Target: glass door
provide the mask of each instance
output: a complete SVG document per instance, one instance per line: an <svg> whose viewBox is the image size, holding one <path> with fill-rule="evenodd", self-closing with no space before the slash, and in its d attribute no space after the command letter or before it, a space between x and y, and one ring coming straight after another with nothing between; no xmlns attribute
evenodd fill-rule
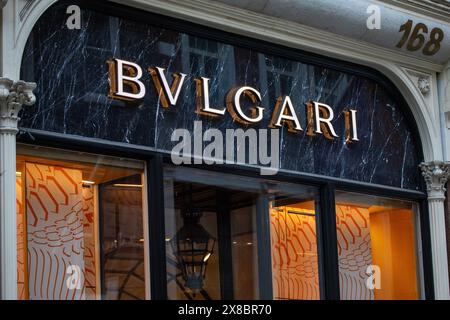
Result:
<svg viewBox="0 0 450 320"><path fill-rule="evenodd" d="M270 289L270 295L277 299L320 299L316 219L318 211L317 191L313 188L261 179L253 179L245 177L178 167L167 167L164 174L167 272L168 295L170 299L258 299L265 294L264 290ZM265 264L269 268L264 268L261 264Z"/></svg>

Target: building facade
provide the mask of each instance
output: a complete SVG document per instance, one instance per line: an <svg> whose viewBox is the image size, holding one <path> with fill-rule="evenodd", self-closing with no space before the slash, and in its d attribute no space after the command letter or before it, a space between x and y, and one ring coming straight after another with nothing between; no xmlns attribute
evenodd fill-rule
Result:
<svg viewBox="0 0 450 320"><path fill-rule="evenodd" d="M41 300L128 299L331 299L356 300L409 299L449 299L449 199L446 193L450 171L450 7L448 1L326 1L140 0L108 1L2 0L0 82L0 298Z"/></svg>

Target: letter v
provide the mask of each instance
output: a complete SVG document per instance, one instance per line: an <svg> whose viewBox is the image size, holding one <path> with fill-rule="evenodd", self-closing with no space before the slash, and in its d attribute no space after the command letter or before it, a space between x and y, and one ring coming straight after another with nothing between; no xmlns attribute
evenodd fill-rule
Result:
<svg viewBox="0 0 450 320"><path fill-rule="evenodd" d="M156 89L159 95L161 103L164 108L168 108L170 106L175 106L178 100L181 90L183 84L186 76L186 74L180 73L179 74L175 73L172 76L174 79L170 88L164 73L165 69L158 67L155 68L151 67L147 70L149 70Z"/></svg>

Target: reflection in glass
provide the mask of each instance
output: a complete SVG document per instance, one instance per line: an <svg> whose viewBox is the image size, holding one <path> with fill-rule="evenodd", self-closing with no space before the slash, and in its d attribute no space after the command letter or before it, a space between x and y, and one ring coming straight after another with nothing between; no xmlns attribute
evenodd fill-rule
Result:
<svg viewBox="0 0 450 320"><path fill-rule="evenodd" d="M165 180L165 188L171 192L166 194L166 244L168 295L170 299L221 299L219 269L221 252L219 248L223 242L218 233L218 227L215 198L216 193L214 189L200 184L187 183L170 180Z"/></svg>
<svg viewBox="0 0 450 320"><path fill-rule="evenodd" d="M101 212L101 236L100 240L102 257L102 298L110 300L145 300L145 280L143 223L142 200L142 190L141 175L138 174L99 184L99 196Z"/></svg>
<svg viewBox="0 0 450 320"><path fill-rule="evenodd" d="M251 196L251 202L230 210L231 224L231 237L233 280L233 286L235 291L234 296L235 299L243 300L258 299L259 286L257 278L258 270L258 255L257 244L256 221L257 207L254 202L254 196Z"/></svg>
<svg viewBox="0 0 450 320"><path fill-rule="evenodd" d="M268 293L278 299L318 299L320 295L318 281L318 260L316 234L316 193L314 189L290 184L230 175L226 175L191 169L166 167L165 172L165 205L167 272L168 298L173 299L257 299L262 295L262 290L273 285L273 292ZM260 240L269 235L269 230L261 229L263 219L270 230L272 243L261 247ZM272 265L272 272L262 273L259 267L261 261ZM195 221L185 219L195 212ZM193 245L195 238L197 246Z"/></svg>
<svg viewBox="0 0 450 320"><path fill-rule="evenodd" d="M206 267L210 258L214 252L214 248L216 240L200 223L202 215L202 210L193 206L192 199L192 189L190 185L189 192L184 195L188 200L183 208L181 213L183 221L182 226L171 240L172 249L174 255L177 259L178 266L181 270L184 281L184 286L195 294L199 292L203 287L203 283L206 273Z"/></svg>
<svg viewBox="0 0 450 320"><path fill-rule="evenodd" d="M16 174L18 255L18 298L36 300L78 300L106 298L111 299L145 299L142 206L141 176L144 168L142 162L126 159L120 159L53 149L30 147L19 145L18 149ZM119 270L120 274L115 282L117 291L112 292L109 269ZM111 257L116 250L121 251L123 260L112 266ZM140 263L130 269L127 264L130 259ZM131 183L137 186L129 188Z"/></svg>
<svg viewBox="0 0 450 320"><path fill-rule="evenodd" d="M221 182L221 178L204 172L178 169L166 170L165 177L166 234L167 242L167 277L168 295L170 299L257 299L259 295L257 281L258 277L257 268L257 248L255 220L256 210L256 194L250 190L244 190L239 184L225 187ZM186 212L199 212L195 224L196 236L203 243L200 248L196 262L198 272L203 271L203 276L201 280L191 285L192 281L185 275L186 263L191 263L193 259L187 260L179 249L173 250L173 243L178 241L182 231L189 227L193 229L192 222L186 221ZM203 179L206 174L209 179Z"/></svg>

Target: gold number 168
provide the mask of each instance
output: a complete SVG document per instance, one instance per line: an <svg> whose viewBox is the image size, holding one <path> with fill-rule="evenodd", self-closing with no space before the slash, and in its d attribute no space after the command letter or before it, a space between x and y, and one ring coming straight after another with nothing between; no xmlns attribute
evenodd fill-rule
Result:
<svg viewBox="0 0 450 320"><path fill-rule="evenodd" d="M436 27L432 29L429 37L429 41L424 45L426 39L424 34L428 34L428 28L425 24L421 23L416 24L412 31L413 24L413 20L409 20L400 26L399 32L404 32L402 37L395 47L402 48L407 41L407 50L411 52L419 50L423 47L422 54L430 56L436 54L440 50L441 42L444 38L444 33L442 29Z"/></svg>

